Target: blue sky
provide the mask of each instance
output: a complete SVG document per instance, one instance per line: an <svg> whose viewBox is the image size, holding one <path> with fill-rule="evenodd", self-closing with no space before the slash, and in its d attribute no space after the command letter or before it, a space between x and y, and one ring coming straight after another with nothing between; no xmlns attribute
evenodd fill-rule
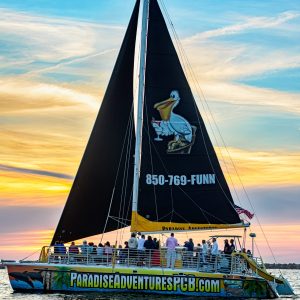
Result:
<svg viewBox="0 0 300 300"><path fill-rule="evenodd" d="M0 4L0 137L2 142L0 146L0 223L2 238L0 235L0 257L16 249L11 245L12 241L5 233L14 233L16 237L21 230L25 236L37 236L41 232L44 241L48 241L57 222L75 174L107 85L134 4L132 0L51 1L47 0L2 0ZM289 230L300 233L299 213L300 150L300 2L296 0L279 1L187 0L163 0L167 9L212 114L205 108L206 103L195 81L190 81L198 105L215 145L227 177L232 179L241 194L241 204L250 210L249 204L243 195L239 181L230 164L230 160L222 141L224 139L241 177L252 198L261 220L269 226L273 239L274 247L278 247L281 261L285 259L284 253L278 245L278 240L289 234ZM300 262L299 249L300 237L295 243L292 256L294 261ZM214 139L212 134L217 132L216 123L222 135ZM31 210L35 216L34 224L30 224ZM24 223L18 221L22 215L27 215ZM273 231L280 225L278 236ZM12 226L8 221L17 219ZM17 237L15 244L21 243ZM288 205L283 205L288 198Z"/></svg>

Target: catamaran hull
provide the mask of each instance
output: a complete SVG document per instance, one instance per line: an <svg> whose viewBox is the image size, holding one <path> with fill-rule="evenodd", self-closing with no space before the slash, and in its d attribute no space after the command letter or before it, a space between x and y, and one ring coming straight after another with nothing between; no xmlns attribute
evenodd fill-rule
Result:
<svg viewBox="0 0 300 300"><path fill-rule="evenodd" d="M13 290L17 291L40 292L68 292L72 293L81 292L92 292L96 293L109 292L130 292L167 294L213 297L236 298L276 298L277 296L268 281L248 276L238 276L219 273L204 273L193 271L174 270L166 269L129 268L108 268L97 266L88 266L57 264L16 264L7 265L9 279Z"/></svg>

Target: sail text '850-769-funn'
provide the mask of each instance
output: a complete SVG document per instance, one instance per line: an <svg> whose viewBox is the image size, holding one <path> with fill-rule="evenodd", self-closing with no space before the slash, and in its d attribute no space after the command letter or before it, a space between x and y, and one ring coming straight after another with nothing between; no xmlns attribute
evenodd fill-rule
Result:
<svg viewBox="0 0 300 300"><path fill-rule="evenodd" d="M167 175L147 174L146 177L146 184L151 185L173 185L177 186L182 185L189 185L187 184L194 185L215 184L216 180L215 179L215 174L202 174L180 175Z"/></svg>

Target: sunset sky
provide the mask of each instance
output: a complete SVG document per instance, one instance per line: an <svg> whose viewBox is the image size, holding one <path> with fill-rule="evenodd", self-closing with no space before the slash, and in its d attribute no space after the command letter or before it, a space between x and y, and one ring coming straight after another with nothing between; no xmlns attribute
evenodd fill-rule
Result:
<svg viewBox="0 0 300 300"><path fill-rule="evenodd" d="M134 0L67 0L61 1L39 0L1 0L0 9L0 223L0 258L20 259L48 244L57 224L99 108L134 5ZM296 0L250 0L246 1L234 0L163 0L198 82L187 73L200 111L205 121L237 204L256 213L278 262L300 262L300 2ZM253 219L253 229L257 234L257 243L266 262L274 262L258 224L257 219ZM210 236L211 232L198 233L198 240ZM250 198L252 206L245 195L240 178ZM179 235L182 242L187 236ZM112 234L104 238L114 238Z"/></svg>

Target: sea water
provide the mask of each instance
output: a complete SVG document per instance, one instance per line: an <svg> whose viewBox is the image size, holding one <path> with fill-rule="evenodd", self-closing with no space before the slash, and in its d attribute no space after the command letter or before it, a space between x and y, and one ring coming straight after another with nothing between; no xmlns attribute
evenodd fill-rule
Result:
<svg viewBox="0 0 300 300"><path fill-rule="evenodd" d="M132 300L143 299L148 300L153 299L157 299L161 300L166 299L172 299L176 300L182 299L189 300L196 299L200 299L195 297L179 296L166 296L160 295L138 294L115 293L87 294L65 294L61 293L51 294L38 294L14 293L10 286L6 269L0 269L0 299L2 300L6 299L23 300L93 300L106 300L110 299L117 300ZM294 290L296 295L293 299L300 299L300 270L281 270L281 273L287 278ZM271 274L279 275L280 271L278 270L270 270ZM280 298L283 299L290 299L288 298Z"/></svg>

